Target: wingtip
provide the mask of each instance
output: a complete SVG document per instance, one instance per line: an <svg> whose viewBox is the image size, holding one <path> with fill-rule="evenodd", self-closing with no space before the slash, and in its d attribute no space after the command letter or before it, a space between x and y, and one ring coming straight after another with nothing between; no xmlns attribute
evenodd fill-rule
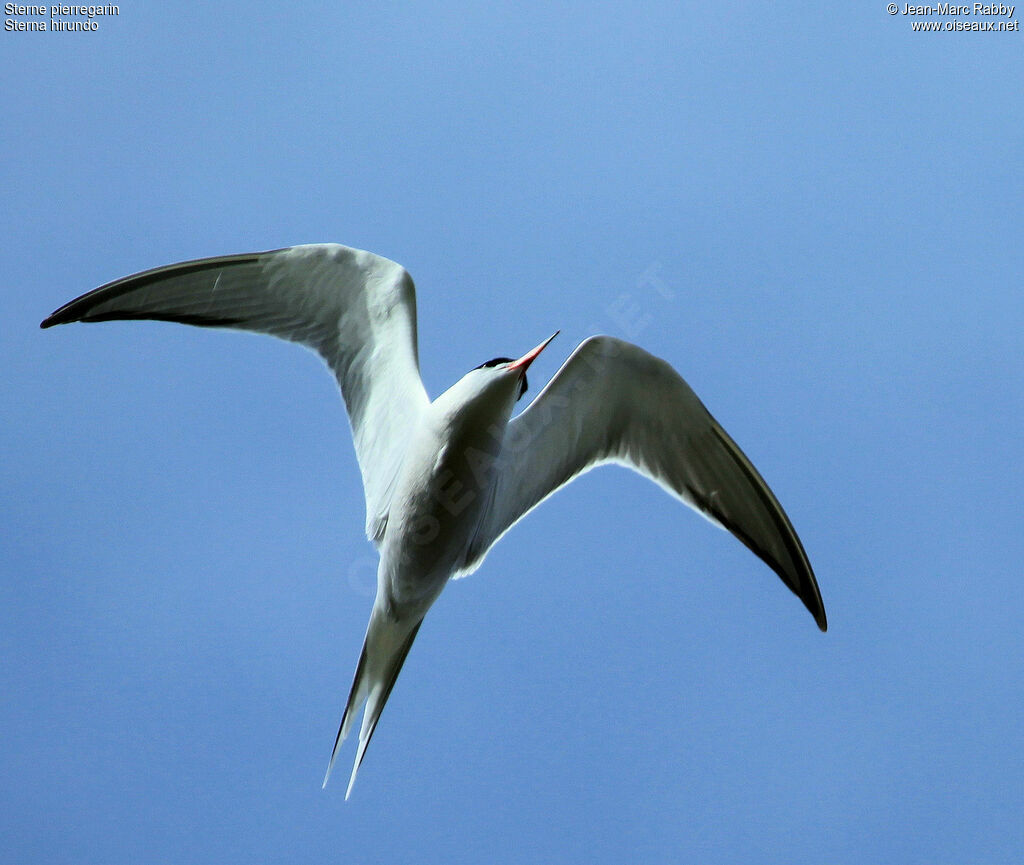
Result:
<svg viewBox="0 0 1024 865"><path fill-rule="evenodd" d="M40 329L46 329L54 326L86 320L80 314L67 310L72 304L68 304L66 307L62 307L49 315L40 324Z"/></svg>
<svg viewBox="0 0 1024 865"><path fill-rule="evenodd" d="M801 595L801 600L803 601L806 608L811 614L814 619L817 626L821 632L827 632L828 628L827 618L825 609L819 594L816 591L812 597L806 597Z"/></svg>
<svg viewBox="0 0 1024 865"><path fill-rule="evenodd" d="M828 626L826 613L823 601L815 579L808 566L810 578L810 589L801 594L801 598L804 602L806 607L813 617L818 627L821 632L827 632Z"/></svg>
<svg viewBox="0 0 1024 865"><path fill-rule="evenodd" d="M40 329L46 329L54 326L72 322L80 319L72 310L73 305L80 299L76 299L60 307L45 318L40 324Z"/></svg>
<svg viewBox="0 0 1024 865"><path fill-rule="evenodd" d="M817 626L821 632L827 632L828 626L826 613L815 583L814 590L809 593L803 592L798 594L805 607L814 619Z"/></svg>

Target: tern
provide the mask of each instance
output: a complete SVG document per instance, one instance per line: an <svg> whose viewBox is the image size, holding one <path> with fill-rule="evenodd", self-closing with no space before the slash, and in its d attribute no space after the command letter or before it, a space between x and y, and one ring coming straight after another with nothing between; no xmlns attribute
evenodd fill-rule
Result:
<svg viewBox="0 0 1024 865"><path fill-rule="evenodd" d="M42 328L73 322L146 319L255 331L299 343L318 353L334 373L346 405L365 493L366 533L379 552L376 595L358 663L324 781L325 787L340 748L365 703L358 746L346 794L348 799L372 735L424 617L449 580L476 571L493 545L516 523L555 491L591 468L608 462L627 466L650 479L715 524L726 529L764 561L802 601L823 632L827 627L822 598L807 555L783 508L754 466L670 365L637 346L606 335L584 340L530 405L513 419L514 406L527 390L527 370L558 332L518 358L497 357L475 368L431 402L419 376L414 283L404 267L378 255L336 244L310 244L264 252L200 259L148 270L110 282L64 305L41 323Z"/></svg>

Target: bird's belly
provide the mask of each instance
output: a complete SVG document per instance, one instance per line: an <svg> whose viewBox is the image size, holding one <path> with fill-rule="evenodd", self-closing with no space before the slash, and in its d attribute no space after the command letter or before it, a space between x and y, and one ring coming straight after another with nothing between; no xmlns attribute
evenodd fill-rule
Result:
<svg viewBox="0 0 1024 865"><path fill-rule="evenodd" d="M471 446L444 447L418 469L414 465L400 483L392 507L382 549L381 574L394 601L400 604L433 602L453 572L462 565L466 551L477 527L490 477L482 472Z"/></svg>

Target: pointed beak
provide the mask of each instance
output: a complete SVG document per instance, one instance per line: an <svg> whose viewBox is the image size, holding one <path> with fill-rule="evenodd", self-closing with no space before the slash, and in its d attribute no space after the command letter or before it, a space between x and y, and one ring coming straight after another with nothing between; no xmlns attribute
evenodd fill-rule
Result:
<svg viewBox="0 0 1024 865"><path fill-rule="evenodd" d="M558 334L561 331L556 331L553 335L545 340L540 344L517 360L508 365L507 369L521 369L524 373L529 366Z"/></svg>

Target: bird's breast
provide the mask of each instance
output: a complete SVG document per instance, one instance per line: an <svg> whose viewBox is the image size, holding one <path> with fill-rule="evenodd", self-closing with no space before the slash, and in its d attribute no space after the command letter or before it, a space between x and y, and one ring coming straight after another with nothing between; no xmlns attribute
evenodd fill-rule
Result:
<svg viewBox="0 0 1024 865"><path fill-rule="evenodd" d="M446 426L426 427L411 441L392 503L382 550L382 566L396 603L434 599L450 576L461 564L487 501L499 446L493 429L464 424L462 428Z"/></svg>

